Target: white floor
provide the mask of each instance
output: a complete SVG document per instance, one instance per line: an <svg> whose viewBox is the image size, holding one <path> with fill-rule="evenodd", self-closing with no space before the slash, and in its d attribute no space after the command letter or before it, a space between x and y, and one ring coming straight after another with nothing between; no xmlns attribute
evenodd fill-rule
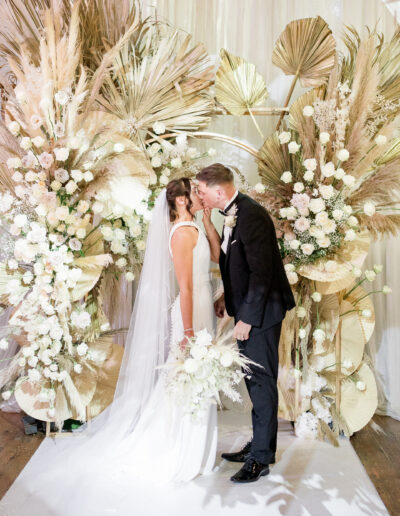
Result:
<svg viewBox="0 0 400 516"><path fill-rule="evenodd" d="M253 484L237 485L230 482L229 477L238 469L238 465L221 461L218 455L215 473L184 485L157 487L144 484L122 485L117 496L114 485L112 497L107 490L107 484L92 486L89 480L82 488L87 492L87 502L84 507L74 504L73 491L67 504L64 499L61 507L57 502L57 493L47 492L38 497L34 485L25 485L23 472L0 503L0 514L10 516L150 516L158 514L162 516L234 515L249 516L281 515L302 516L356 516L360 515L379 516L388 514L380 498L348 440L342 438L339 449L327 443L295 438L289 423L280 422L278 445L277 463L272 467L270 475ZM219 439L219 452L240 448L250 434L250 421L247 415L226 411L220 414ZM101 499L103 510L94 512L90 511L91 498Z"/></svg>

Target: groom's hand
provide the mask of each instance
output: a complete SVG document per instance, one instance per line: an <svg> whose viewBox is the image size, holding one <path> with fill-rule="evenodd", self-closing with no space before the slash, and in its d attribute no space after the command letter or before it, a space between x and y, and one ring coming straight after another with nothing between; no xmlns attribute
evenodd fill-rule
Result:
<svg viewBox="0 0 400 516"><path fill-rule="evenodd" d="M220 318L224 318L225 306L224 294L222 294L222 296L215 301L214 306L215 312L217 317Z"/></svg>
<svg viewBox="0 0 400 516"><path fill-rule="evenodd" d="M235 339L242 341L248 340L250 332L250 331L252 327L250 324L245 323L242 321L238 321L234 329L233 335Z"/></svg>

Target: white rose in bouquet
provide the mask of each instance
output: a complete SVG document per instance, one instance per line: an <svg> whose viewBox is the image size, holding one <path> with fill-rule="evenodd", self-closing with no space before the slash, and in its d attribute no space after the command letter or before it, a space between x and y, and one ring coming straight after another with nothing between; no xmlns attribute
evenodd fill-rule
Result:
<svg viewBox="0 0 400 516"><path fill-rule="evenodd" d="M280 133L278 137L281 144L284 144L289 142L291 137L291 133L286 131L284 131Z"/></svg>

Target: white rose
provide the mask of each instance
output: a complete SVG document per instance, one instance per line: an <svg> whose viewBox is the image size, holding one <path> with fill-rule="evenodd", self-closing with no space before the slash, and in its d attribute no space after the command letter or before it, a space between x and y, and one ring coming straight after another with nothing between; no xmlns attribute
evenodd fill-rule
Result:
<svg viewBox="0 0 400 516"><path fill-rule="evenodd" d="M74 371L78 374L80 374L82 371L82 365L80 364L75 364L74 367Z"/></svg>
<svg viewBox="0 0 400 516"><path fill-rule="evenodd" d="M296 239L290 241L289 246L292 248L290 249L296 250L298 249L300 245L300 241Z"/></svg>
<svg viewBox="0 0 400 516"><path fill-rule="evenodd" d="M293 188L296 193L300 193L304 190L304 186L303 183L299 182L296 182L293 186Z"/></svg>
<svg viewBox="0 0 400 516"><path fill-rule="evenodd" d="M369 282L370 282L374 281L376 277L376 273L372 270L366 270L365 272L365 276Z"/></svg>
<svg viewBox="0 0 400 516"><path fill-rule="evenodd" d="M139 251L143 251L145 249L146 245L145 241L143 240L139 240L137 241L136 242L136 246Z"/></svg>
<svg viewBox="0 0 400 516"><path fill-rule="evenodd" d="M217 153L215 149L214 148L210 148L208 151L208 155L211 157L214 157Z"/></svg>
<svg viewBox="0 0 400 516"><path fill-rule="evenodd" d="M345 231L345 241L352 241L356 238L356 234L354 230L353 229L349 229Z"/></svg>
<svg viewBox="0 0 400 516"><path fill-rule="evenodd" d="M57 192L58 191L59 191L62 186L62 185L59 181L55 180L50 184L50 185L53 191Z"/></svg>
<svg viewBox="0 0 400 516"><path fill-rule="evenodd" d="M351 175L347 174L343 177L343 182L346 186L350 187L354 185L355 181L355 177Z"/></svg>
<svg viewBox="0 0 400 516"><path fill-rule="evenodd" d="M39 148L43 146L45 142L44 138L40 136L35 136L37 137L32 138L32 141L33 145L37 148Z"/></svg>
<svg viewBox="0 0 400 516"><path fill-rule="evenodd" d="M55 213L56 217L61 221L63 221L67 218L69 214L69 210L68 206L60 206L56 208Z"/></svg>
<svg viewBox="0 0 400 516"><path fill-rule="evenodd" d="M134 280L135 279L135 275L132 272L128 271L127 273L126 271L125 277L128 282L130 282Z"/></svg>
<svg viewBox="0 0 400 516"><path fill-rule="evenodd" d="M311 117L314 113L314 108L310 105L305 105L303 109L303 115L307 117Z"/></svg>
<svg viewBox="0 0 400 516"><path fill-rule="evenodd" d="M382 290L383 294L386 294L384 295L388 294L392 292L392 290L389 286L385 285Z"/></svg>
<svg viewBox="0 0 400 516"><path fill-rule="evenodd" d="M286 171L281 175L280 179L285 183L290 183L292 180L292 175L290 171Z"/></svg>
<svg viewBox="0 0 400 516"><path fill-rule="evenodd" d="M387 140L387 137L384 135L377 135L374 141L378 146L386 144Z"/></svg>
<svg viewBox="0 0 400 516"><path fill-rule="evenodd" d="M307 314L307 313L306 309L302 306L299 306L296 311L298 319L299 318L304 318Z"/></svg>
<svg viewBox="0 0 400 516"><path fill-rule="evenodd" d="M327 162L326 164L321 167L321 174L325 177L330 177L334 175L335 173L335 167L333 163L331 162Z"/></svg>
<svg viewBox="0 0 400 516"><path fill-rule="evenodd" d="M34 172L31 170L30 170L26 173L25 178L25 180L28 182L34 182L38 177L38 175Z"/></svg>
<svg viewBox="0 0 400 516"><path fill-rule="evenodd" d="M83 177L84 177L82 171L78 169L73 169L71 172L71 176L77 183L81 181L82 181Z"/></svg>
<svg viewBox="0 0 400 516"><path fill-rule="evenodd" d="M315 158L309 158L304 161L303 164L307 170L311 171L315 171L317 167L317 162Z"/></svg>
<svg viewBox="0 0 400 516"><path fill-rule="evenodd" d="M86 234L86 232L85 228L81 228L83 227L77 229L76 234L77 238L81 239L85 238Z"/></svg>
<svg viewBox="0 0 400 516"><path fill-rule="evenodd" d="M314 178L314 172L310 171L312 170L307 170L304 174L303 176L304 180L308 182L312 182Z"/></svg>
<svg viewBox="0 0 400 516"><path fill-rule="evenodd" d="M157 155L153 157L151 161L151 164L153 168L159 168L162 164L162 160L160 156Z"/></svg>
<svg viewBox="0 0 400 516"><path fill-rule="evenodd" d="M315 341L321 343L325 340L326 336L324 331L322 329L318 328L313 332L313 337Z"/></svg>
<svg viewBox="0 0 400 516"><path fill-rule="evenodd" d="M88 182L92 181L94 178L93 173L89 170L85 172L83 176L85 181Z"/></svg>
<svg viewBox="0 0 400 516"><path fill-rule="evenodd" d="M68 159L69 153L69 149L67 148L55 148L54 151L55 156L57 161L64 161Z"/></svg>
<svg viewBox="0 0 400 516"><path fill-rule="evenodd" d="M231 351L228 350L223 353L220 359L220 362L223 367L228 368L232 365L233 361L233 357Z"/></svg>
<svg viewBox="0 0 400 516"><path fill-rule="evenodd" d="M344 169L340 168L338 168L335 173L334 176L337 180L340 180L344 178L345 174L345 173Z"/></svg>
<svg viewBox="0 0 400 516"><path fill-rule="evenodd" d="M333 209L332 215L335 220L339 221L343 218L344 212L343 214L343 210L339 209L335 209L334 211Z"/></svg>
<svg viewBox="0 0 400 516"><path fill-rule="evenodd" d="M315 214L325 210L325 204L324 200L319 198L311 199L311 200L309 204L309 209Z"/></svg>
<svg viewBox="0 0 400 516"><path fill-rule="evenodd" d="M378 264L374 264L373 267L374 272L377 274L381 273L383 269L383 265L379 264L378 266Z"/></svg>
<svg viewBox="0 0 400 516"><path fill-rule="evenodd" d="M334 189L332 185L320 185L319 188L320 193L323 198L327 200L328 200L333 197L334 193L335 193Z"/></svg>
<svg viewBox="0 0 400 516"><path fill-rule="evenodd" d="M4 401L5 399L5 401L9 400L12 394L12 391L11 390L7 390L2 392L2 397Z"/></svg>
<svg viewBox="0 0 400 516"><path fill-rule="evenodd" d="M306 336L306 330L304 328L300 328L299 331L299 335L300 339L304 339Z"/></svg>
<svg viewBox="0 0 400 516"><path fill-rule="evenodd" d="M280 144L284 144L289 142L290 141L291 133L289 132L284 131L280 133L278 137L280 142Z"/></svg>
<svg viewBox="0 0 400 516"><path fill-rule="evenodd" d="M188 374L192 374L196 372L199 366L198 362L192 358L189 358L185 360L184 365L184 369Z"/></svg>
<svg viewBox="0 0 400 516"><path fill-rule="evenodd" d="M24 214L17 214L14 219L14 223L18 228L22 228L23 227L27 224L28 220L26 215Z"/></svg>
<svg viewBox="0 0 400 516"><path fill-rule="evenodd" d="M340 161L347 161L349 157L349 152L347 149L343 148L338 151L337 156Z"/></svg>
<svg viewBox="0 0 400 516"><path fill-rule="evenodd" d="M77 208L80 213L86 213L90 207L88 202L86 200L82 199L78 202Z"/></svg>
<svg viewBox="0 0 400 516"><path fill-rule="evenodd" d="M32 140L28 137L23 137L20 142L20 145L23 150L27 150L31 148L32 146Z"/></svg>
<svg viewBox="0 0 400 516"><path fill-rule="evenodd" d="M86 343L82 342L76 348L76 350L79 356L83 356L86 355L87 351L88 351L88 347Z"/></svg>
<svg viewBox="0 0 400 516"><path fill-rule="evenodd" d="M265 186L261 183L257 183L254 188L257 193L262 194L265 192Z"/></svg>
<svg viewBox="0 0 400 516"><path fill-rule="evenodd" d="M321 301L322 297L321 293L320 293L316 291L311 295L311 297L315 303L316 301L317 303Z"/></svg>
<svg viewBox="0 0 400 516"><path fill-rule="evenodd" d="M376 210L375 205L371 202L366 202L364 205L363 210L366 215L371 217L372 216L375 214Z"/></svg>
<svg viewBox="0 0 400 516"><path fill-rule="evenodd" d="M115 263L115 264L118 268L122 268L127 264L127 260L123 257L119 258Z"/></svg>
<svg viewBox="0 0 400 516"><path fill-rule="evenodd" d="M11 177L12 180L16 182L14 183L20 183L22 180L24 176L20 173L22 172L15 171L13 175Z"/></svg>
<svg viewBox="0 0 400 516"><path fill-rule="evenodd" d="M353 267L352 272L353 275L357 278L361 276L362 274L362 270L357 267Z"/></svg>
<svg viewBox="0 0 400 516"><path fill-rule="evenodd" d="M113 148L114 152L119 153L123 152L125 149L125 145L119 142L120 143L116 143Z"/></svg>
<svg viewBox="0 0 400 516"><path fill-rule="evenodd" d="M319 247L323 248L327 248L330 246L331 242L328 236L325 235L324 237L317 240L317 243Z"/></svg>
<svg viewBox="0 0 400 516"><path fill-rule="evenodd" d="M352 211L353 211L351 206L350 205L346 205L343 207L343 211L348 215L351 215Z"/></svg>
<svg viewBox="0 0 400 516"><path fill-rule="evenodd" d="M71 180L65 185L66 191L67 193L71 195L75 192L78 187L76 183L72 180Z"/></svg>
<svg viewBox="0 0 400 516"><path fill-rule="evenodd" d="M92 209L93 213L97 214L102 212L104 208L104 205L99 201L95 201L92 206Z"/></svg>
<svg viewBox="0 0 400 516"><path fill-rule="evenodd" d="M287 277L290 285L293 285L297 283L298 281L298 276L296 272L287 272Z"/></svg>
<svg viewBox="0 0 400 516"><path fill-rule="evenodd" d="M320 226L323 226L328 223L329 219L328 215L326 211L322 211L317 214L315 219L316 223Z"/></svg>
<svg viewBox="0 0 400 516"><path fill-rule="evenodd" d="M319 139L322 144L325 144L330 140L330 136L328 132L321 132L319 136Z"/></svg>
<svg viewBox="0 0 400 516"><path fill-rule="evenodd" d="M304 244L302 244L301 249L304 255L309 256L313 253L315 248L314 247L312 244L306 243Z"/></svg>
<svg viewBox="0 0 400 516"><path fill-rule="evenodd" d="M294 141L291 141L288 146L288 149L289 153L294 154L300 149L301 145Z"/></svg>
<svg viewBox="0 0 400 516"><path fill-rule="evenodd" d="M164 123L158 121L153 125L153 129L156 134L164 134L166 130Z"/></svg>
<svg viewBox="0 0 400 516"><path fill-rule="evenodd" d="M291 263L289 263L284 265L284 268L286 272L291 272L295 271L295 266Z"/></svg>
<svg viewBox="0 0 400 516"><path fill-rule="evenodd" d="M9 131L14 135L18 135L20 131L20 126L17 121L12 121L8 126Z"/></svg>
<svg viewBox="0 0 400 516"><path fill-rule="evenodd" d="M366 386L365 382L361 381L357 381L356 386L357 389L361 391L365 391L366 390Z"/></svg>

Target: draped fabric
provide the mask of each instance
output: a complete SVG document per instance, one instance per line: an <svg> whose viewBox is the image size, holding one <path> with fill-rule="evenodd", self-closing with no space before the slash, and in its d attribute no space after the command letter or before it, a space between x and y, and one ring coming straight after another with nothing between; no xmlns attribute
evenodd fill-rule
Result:
<svg viewBox="0 0 400 516"><path fill-rule="evenodd" d="M383 1L376 0L244 0L153 0L144 2L144 15L154 14L154 6L159 18L192 34L195 42L204 42L209 53L217 58L221 47L252 62L266 80L270 96L265 105L270 106L282 106L292 79L272 64L271 57L275 41L287 23L294 19L319 15L326 20L338 42L339 49L344 50L343 43L338 40L345 25L352 25L361 33L365 26L376 27L387 38L391 37L395 27L395 19ZM373 297L376 313L376 330L367 348L374 366L379 390L379 412L400 419L400 376L397 371L400 360L400 319L397 315L400 304L400 273L397 268L400 261L400 238L392 238L372 245L366 268L381 262L386 269L374 284L374 289L389 283L394 292L389 296L377 295ZM259 148L263 141L249 117L218 116L206 130L232 136ZM236 166L247 176L251 184L257 183L257 168L252 157L243 151L227 144L203 140L197 143L203 150L213 146L218 152L216 157L209 159L210 163L214 161L222 161L226 164ZM278 116L257 117L257 121L264 135L268 135L275 129ZM298 83L292 98L296 98L302 91Z"/></svg>

